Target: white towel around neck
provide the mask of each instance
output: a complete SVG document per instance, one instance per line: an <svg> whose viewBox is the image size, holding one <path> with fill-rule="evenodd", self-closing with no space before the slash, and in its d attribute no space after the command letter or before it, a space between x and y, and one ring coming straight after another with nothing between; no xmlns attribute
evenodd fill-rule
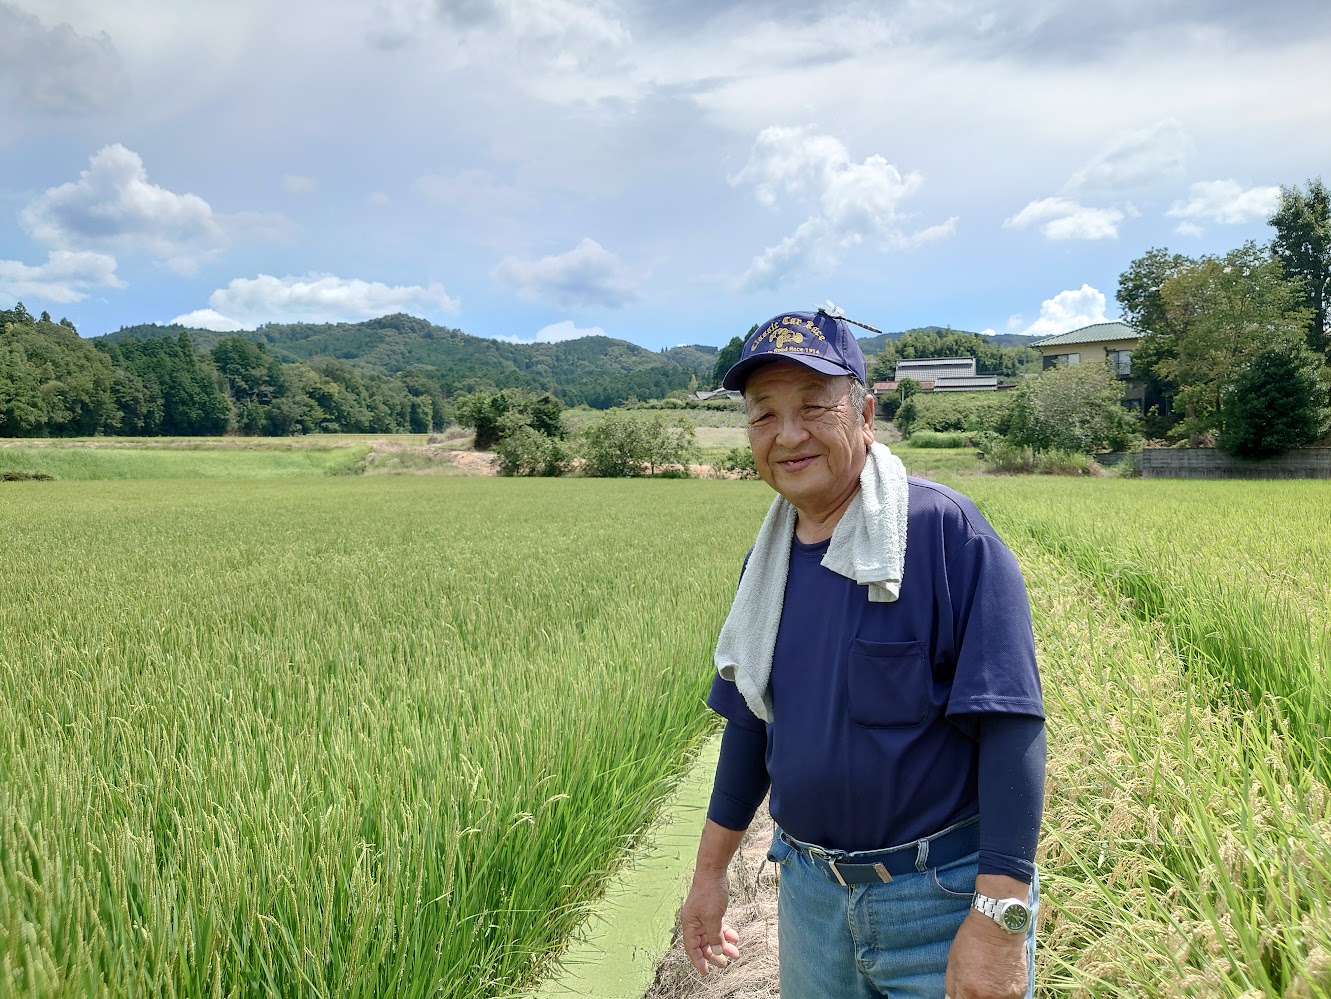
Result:
<svg viewBox="0 0 1331 999"><path fill-rule="evenodd" d="M777 633L782 613L793 534L798 513L785 497L776 497L759 532L716 647L714 660L720 676L735 683L754 715L767 722L774 720L768 683ZM907 529L908 484L903 464L883 443L872 443L860 479L860 488L836 526L821 565L868 588L870 602L892 602L898 598L903 577Z"/></svg>

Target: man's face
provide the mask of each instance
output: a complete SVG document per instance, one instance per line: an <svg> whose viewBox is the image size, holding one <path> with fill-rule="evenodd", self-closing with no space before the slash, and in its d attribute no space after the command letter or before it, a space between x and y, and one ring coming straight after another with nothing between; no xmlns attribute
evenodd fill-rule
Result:
<svg viewBox="0 0 1331 999"><path fill-rule="evenodd" d="M853 412L848 392L848 378L822 375L798 363L775 361L759 367L748 379L744 390L749 439L759 476L798 509L812 511L841 502L855 490L873 437L867 401L864 412Z"/></svg>

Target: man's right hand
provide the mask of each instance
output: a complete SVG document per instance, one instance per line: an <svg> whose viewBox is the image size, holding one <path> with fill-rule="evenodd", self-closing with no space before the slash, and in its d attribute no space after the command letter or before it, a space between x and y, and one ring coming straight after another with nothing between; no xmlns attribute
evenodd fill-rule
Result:
<svg viewBox="0 0 1331 999"><path fill-rule="evenodd" d="M691 889L681 909L679 918L681 935L686 954L700 974L706 975L710 966L725 968L730 961L739 958L738 933L723 921L728 902L729 883L727 874L708 874L700 871L695 873Z"/></svg>

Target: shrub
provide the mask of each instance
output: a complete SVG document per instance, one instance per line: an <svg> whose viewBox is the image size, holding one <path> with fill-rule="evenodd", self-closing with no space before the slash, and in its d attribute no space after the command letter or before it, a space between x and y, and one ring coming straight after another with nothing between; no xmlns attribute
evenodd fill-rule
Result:
<svg viewBox="0 0 1331 999"><path fill-rule="evenodd" d="M1088 455L1098 450L1126 450L1141 437L1138 418L1121 407L1121 385L1106 365L1088 364L1051 368L1024 380L1013 400L1007 436L1010 443L1042 452L1057 451L1076 452Z"/></svg>
<svg viewBox="0 0 1331 999"><path fill-rule="evenodd" d="M928 430L919 430L912 434L906 441L908 446L918 448L953 449L967 447L969 442L968 435L957 432L946 433Z"/></svg>
<svg viewBox="0 0 1331 999"><path fill-rule="evenodd" d="M903 434L909 436L919 430L943 432L968 431L973 432L990 431L1005 433L1012 399L1010 394L971 392L959 393L945 392L913 395L906 400L897 412L895 421Z"/></svg>
<svg viewBox="0 0 1331 999"><path fill-rule="evenodd" d="M571 464L571 456L565 442L541 432L531 426L522 426L513 432L495 447L500 474L510 476L560 476L567 472Z"/></svg>
<svg viewBox="0 0 1331 999"><path fill-rule="evenodd" d="M992 472L1012 474L1079 475L1103 475L1103 469L1086 453L1056 450L1040 451L1027 447L1004 442L984 455L984 460Z"/></svg>
<svg viewBox="0 0 1331 999"><path fill-rule="evenodd" d="M718 466L721 471L738 473L741 478L757 478L756 466L751 450L746 447L730 449L722 458Z"/></svg>
<svg viewBox="0 0 1331 999"><path fill-rule="evenodd" d="M660 414L647 419L632 416L620 411L612 410L583 432L584 456L589 472L606 477L625 477L656 473L667 468L688 474L688 464L696 458L698 450L693 424L671 425Z"/></svg>

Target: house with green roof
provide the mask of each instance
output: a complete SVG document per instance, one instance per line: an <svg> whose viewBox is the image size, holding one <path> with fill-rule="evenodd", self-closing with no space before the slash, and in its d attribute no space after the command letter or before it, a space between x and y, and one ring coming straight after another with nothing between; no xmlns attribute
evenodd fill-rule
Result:
<svg viewBox="0 0 1331 999"><path fill-rule="evenodd" d="M1094 324L1034 342L1031 347L1040 351L1043 358L1042 367L1046 369L1057 365L1106 364L1124 384L1123 404L1126 408L1142 411L1146 402L1146 385L1131 378L1131 353L1145 332L1118 320Z"/></svg>

